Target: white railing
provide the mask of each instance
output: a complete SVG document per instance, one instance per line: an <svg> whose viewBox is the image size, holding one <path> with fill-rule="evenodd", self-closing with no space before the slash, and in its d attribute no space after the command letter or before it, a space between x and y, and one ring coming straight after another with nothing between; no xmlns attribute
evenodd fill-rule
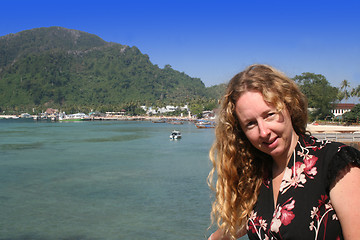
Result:
<svg viewBox="0 0 360 240"><path fill-rule="evenodd" d="M356 133L358 132L354 133L313 133L312 135L320 140L325 140L341 142L360 142L360 133Z"/></svg>

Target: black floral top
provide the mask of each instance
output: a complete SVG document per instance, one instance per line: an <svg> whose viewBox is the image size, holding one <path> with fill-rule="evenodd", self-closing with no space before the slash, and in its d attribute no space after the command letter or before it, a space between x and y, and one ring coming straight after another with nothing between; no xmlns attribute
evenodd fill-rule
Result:
<svg viewBox="0 0 360 240"><path fill-rule="evenodd" d="M280 186L278 199L274 210L272 185L271 176L265 179L261 187L258 200L248 220L248 236L250 240L261 239L292 239L337 240L343 239L341 225L332 206L329 196L330 186L337 176L339 170L343 169L351 163L356 164L360 167L360 152L353 148L340 143L325 141L320 141L313 137L307 135L305 136L300 136L293 156L286 169Z"/></svg>

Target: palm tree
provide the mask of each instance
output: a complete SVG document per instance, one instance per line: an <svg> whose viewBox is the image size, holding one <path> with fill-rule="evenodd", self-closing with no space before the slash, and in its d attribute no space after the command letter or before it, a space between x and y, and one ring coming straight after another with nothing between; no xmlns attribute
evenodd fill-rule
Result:
<svg viewBox="0 0 360 240"><path fill-rule="evenodd" d="M360 98L360 85L358 85L357 88L353 88L351 92L351 96L354 97Z"/></svg>
<svg viewBox="0 0 360 240"><path fill-rule="evenodd" d="M340 88L342 91L342 95L345 100L349 99L350 95L351 96L348 90L346 89L349 88L350 88L350 84L347 80L343 80L341 83L341 87Z"/></svg>

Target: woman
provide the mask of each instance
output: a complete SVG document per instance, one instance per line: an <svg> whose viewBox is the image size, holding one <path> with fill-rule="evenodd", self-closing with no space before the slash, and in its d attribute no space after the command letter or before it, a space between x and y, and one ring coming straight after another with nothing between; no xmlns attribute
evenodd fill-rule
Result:
<svg viewBox="0 0 360 240"><path fill-rule="evenodd" d="M247 234L250 239L360 239L360 187L360 153L355 149L340 143L333 143L318 140L306 133L307 117L307 101L295 83L283 74L270 66L262 65L252 65L232 78L223 99L216 130L216 140L210 151L210 158L214 166L209 175L209 184L216 193L212 208L212 220L217 222L219 229L208 239L235 239Z"/></svg>

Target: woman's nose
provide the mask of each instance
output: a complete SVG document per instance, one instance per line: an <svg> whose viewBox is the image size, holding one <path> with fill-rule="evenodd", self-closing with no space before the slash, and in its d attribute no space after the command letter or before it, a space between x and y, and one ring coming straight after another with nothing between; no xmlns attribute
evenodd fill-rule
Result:
<svg viewBox="0 0 360 240"><path fill-rule="evenodd" d="M267 125L264 121L262 121L258 123L259 129L259 131L260 137L264 138L268 136L270 132L270 130Z"/></svg>

